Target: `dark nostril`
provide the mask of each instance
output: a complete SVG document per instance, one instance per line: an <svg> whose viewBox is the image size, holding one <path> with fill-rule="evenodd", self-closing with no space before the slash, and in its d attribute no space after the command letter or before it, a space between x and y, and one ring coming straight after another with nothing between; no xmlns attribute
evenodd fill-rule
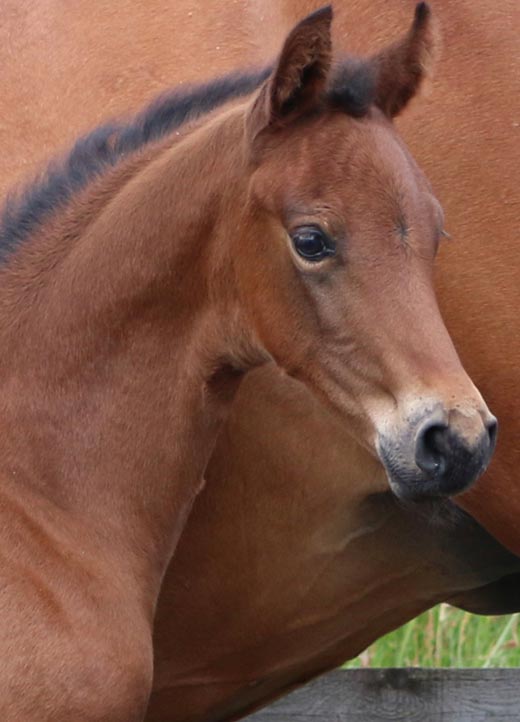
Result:
<svg viewBox="0 0 520 722"><path fill-rule="evenodd" d="M495 447L497 438L498 428L498 423L496 419L494 419L486 423L489 440L490 449L493 450Z"/></svg>
<svg viewBox="0 0 520 722"><path fill-rule="evenodd" d="M447 464L446 458L449 452L447 434L448 436L448 427L440 424L432 424L424 427L420 432L417 438L416 443L415 457L417 466L423 471L431 476L440 477L445 473Z"/></svg>

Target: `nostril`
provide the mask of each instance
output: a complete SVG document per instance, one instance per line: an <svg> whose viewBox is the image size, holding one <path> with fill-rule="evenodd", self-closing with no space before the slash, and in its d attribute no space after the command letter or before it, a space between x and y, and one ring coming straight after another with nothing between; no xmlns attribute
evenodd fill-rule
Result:
<svg viewBox="0 0 520 722"><path fill-rule="evenodd" d="M416 451L415 456L417 466L423 471L429 475L440 477L445 473L447 464L446 460L448 451L447 446L447 426L439 424L432 424L424 427L418 435L416 442Z"/></svg>
<svg viewBox="0 0 520 722"><path fill-rule="evenodd" d="M492 420L486 423L487 433L488 431L489 442L490 448L492 451L495 447L497 438L498 428L498 424L497 420L493 418Z"/></svg>

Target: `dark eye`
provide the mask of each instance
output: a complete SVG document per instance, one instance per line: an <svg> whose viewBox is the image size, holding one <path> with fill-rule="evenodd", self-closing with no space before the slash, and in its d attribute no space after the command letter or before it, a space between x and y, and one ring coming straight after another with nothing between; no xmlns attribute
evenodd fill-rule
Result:
<svg viewBox="0 0 520 722"><path fill-rule="evenodd" d="M335 251L335 246L332 240L318 227L309 226L300 228L294 231L291 235L292 241L295 249L298 254L305 259L311 261L320 261L329 256L334 255Z"/></svg>

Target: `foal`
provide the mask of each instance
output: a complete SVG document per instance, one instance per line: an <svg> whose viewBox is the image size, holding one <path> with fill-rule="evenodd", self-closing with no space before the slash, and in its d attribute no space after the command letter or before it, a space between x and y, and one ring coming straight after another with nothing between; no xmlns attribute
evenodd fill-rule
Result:
<svg viewBox="0 0 520 722"><path fill-rule="evenodd" d="M63 167L54 168L22 198L6 207L2 237L5 254L0 290L2 464L1 469L1 638L0 717L5 720L132 722L143 718L151 683L151 625L161 580L197 491L220 426L244 372L271 359L303 382L353 425L357 438L384 461L392 488L404 497L452 494L469 485L484 468L492 452L495 422L460 364L438 312L430 275L442 225L442 213L427 183L392 127L391 119L417 91L433 42L427 6L420 4L411 30L401 42L367 63L349 61L331 70L330 8L311 14L289 34L273 72L228 78L175 99L176 114L168 115L168 102L160 103L128 125L103 127L78 144Z"/></svg>

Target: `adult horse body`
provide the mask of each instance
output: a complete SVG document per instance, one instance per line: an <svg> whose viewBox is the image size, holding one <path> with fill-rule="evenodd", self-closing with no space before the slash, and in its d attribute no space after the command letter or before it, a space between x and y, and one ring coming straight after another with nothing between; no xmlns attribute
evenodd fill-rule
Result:
<svg viewBox="0 0 520 722"><path fill-rule="evenodd" d="M493 448L495 421L461 366L437 310L431 284L431 269L442 227L441 209L390 122L417 90L434 43L428 8L420 3L412 27L403 40L364 64L347 60L331 71L330 8L312 14L291 31L273 71L236 76L160 101L128 123L104 126L78 142L61 166L52 167L36 185L6 206L3 222L0 316L3 447L2 469L3 565L1 710L4 719L137 721L143 717L151 679L151 623L162 577L198 488L218 432L242 375L271 358L317 393L384 464L392 487L403 497L443 496L466 488L486 465ZM368 332L375 322L383 325L376 335ZM335 150L324 163L323 149ZM19 608L29 609L29 624Z"/></svg>

